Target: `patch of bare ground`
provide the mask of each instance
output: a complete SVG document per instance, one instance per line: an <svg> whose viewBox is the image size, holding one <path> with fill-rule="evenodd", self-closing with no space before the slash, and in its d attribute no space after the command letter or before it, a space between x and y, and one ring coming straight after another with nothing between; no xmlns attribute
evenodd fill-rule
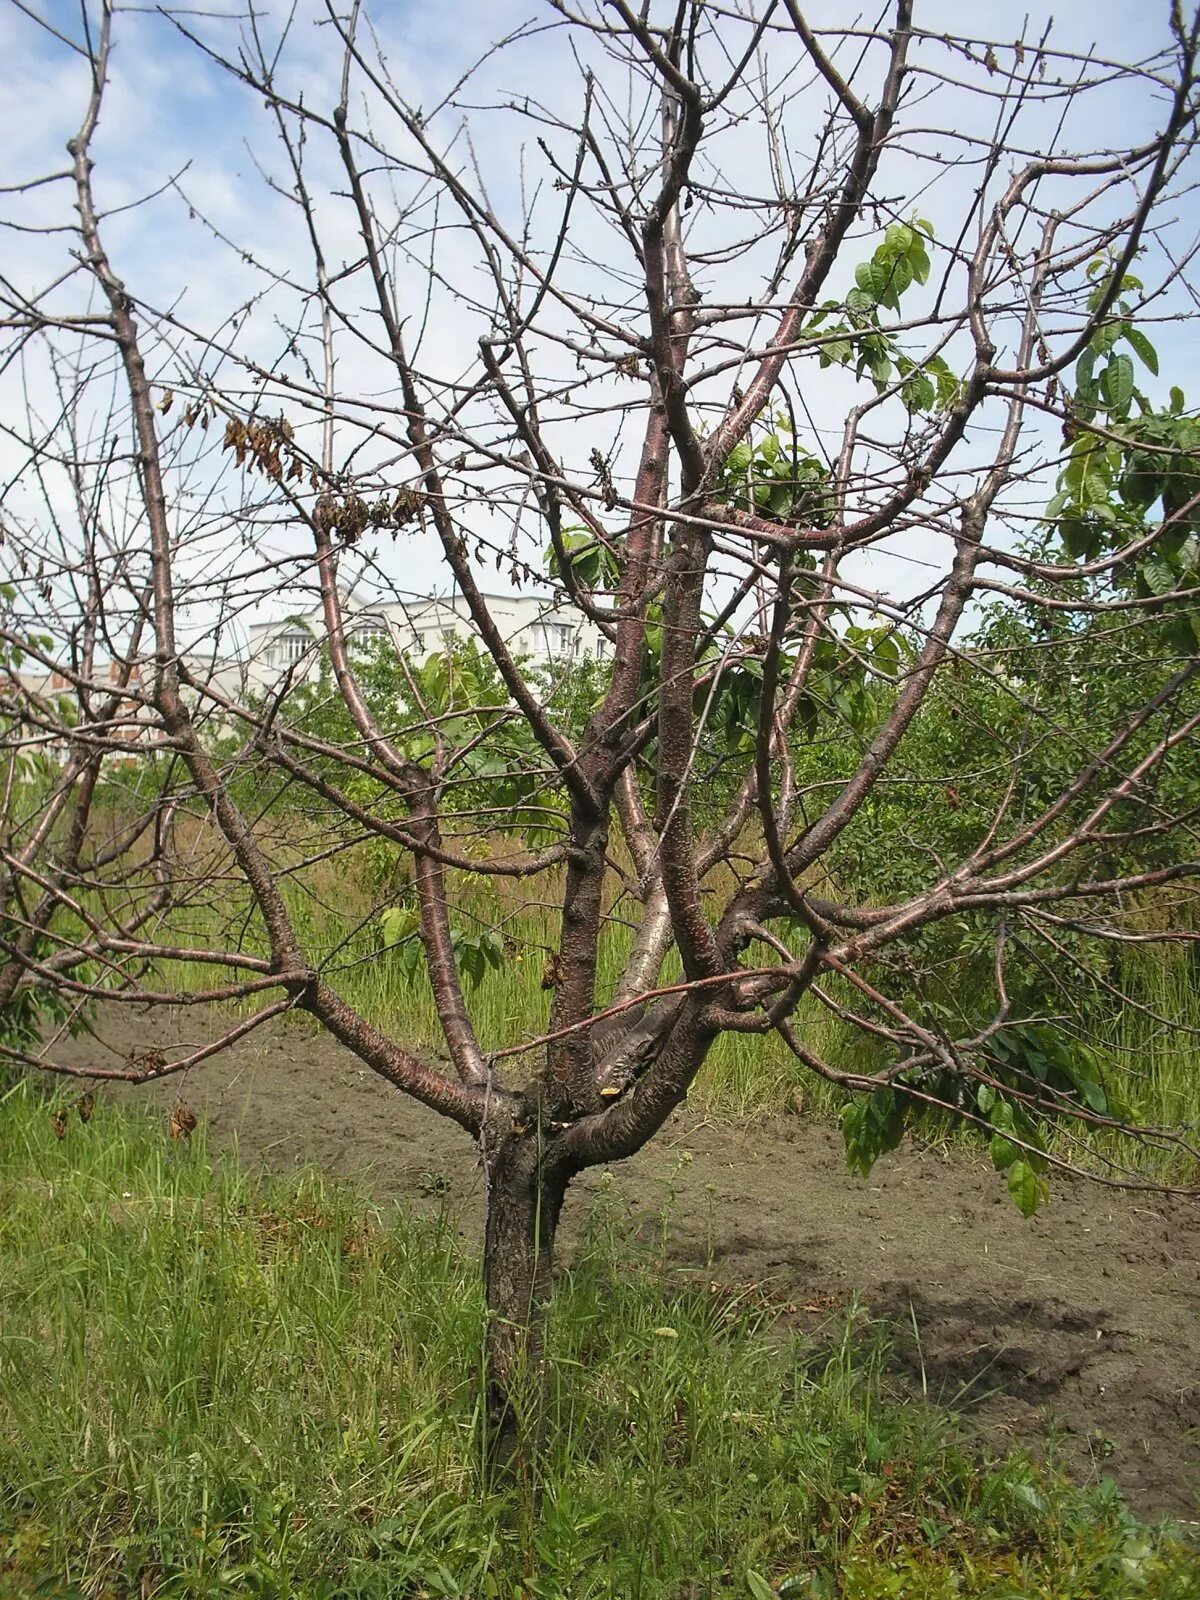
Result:
<svg viewBox="0 0 1200 1600"><path fill-rule="evenodd" d="M1200 1495L1200 1205L1056 1180L1051 1202L1029 1222L1019 1218L985 1159L911 1146L882 1161L867 1183L846 1173L838 1132L791 1116L745 1127L682 1112L651 1147L612 1171L632 1229L668 1209L671 1260L680 1271L732 1283L768 1284L813 1329L837 1322L852 1299L887 1325L893 1344L893 1373L901 1394L950 1403L989 1441L1039 1448L1051 1437L1056 1455L1079 1479L1111 1475L1141 1515L1177 1517L1195 1529ZM293 1023L267 1027L187 1076L132 1091L168 1112L181 1095L209 1123L215 1145L236 1145L242 1160L281 1170L309 1158L331 1173L358 1178L378 1197L453 1203L468 1236L480 1231L481 1178L471 1145L461 1131L391 1089L333 1041ZM210 1021L196 1013L142 1015L112 1007L101 1031L115 1055L203 1040ZM564 1255L601 1174L589 1173L568 1202ZM77 1059L102 1047L83 1037L63 1048Z"/></svg>

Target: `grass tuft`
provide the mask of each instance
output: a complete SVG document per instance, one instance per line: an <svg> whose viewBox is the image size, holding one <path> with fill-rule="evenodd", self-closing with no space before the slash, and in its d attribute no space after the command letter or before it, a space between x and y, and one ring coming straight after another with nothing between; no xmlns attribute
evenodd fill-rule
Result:
<svg viewBox="0 0 1200 1600"><path fill-rule="evenodd" d="M484 1325L477 1264L448 1221L370 1207L359 1194L309 1171L287 1180L254 1179L208 1153L201 1128L190 1145L173 1145L141 1114L105 1104L56 1139L45 1102L19 1086L0 1101L0 1596L136 1600L237 1596L342 1600L430 1596L647 1600L785 1594L875 1600L891 1595L1183 1600L1196 1594L1189 1557L1169 1536L1134 1524L1111 1490L1078 1494L1019 1457L983 1464L961 1446L947 1417L887 1399L881 1345L852 1322L831 1350L778 1334L765 1297L665 1286L659 1262L621 1243L618 1211L603 1196L554 1301L540 1519L523 1492L486 1496L479 1488L478 1372Z"/></svg>

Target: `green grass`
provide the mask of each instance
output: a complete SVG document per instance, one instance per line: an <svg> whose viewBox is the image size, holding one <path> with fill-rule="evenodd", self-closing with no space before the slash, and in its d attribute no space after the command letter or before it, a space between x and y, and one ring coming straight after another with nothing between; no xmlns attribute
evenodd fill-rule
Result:
<svg viewBox="0 0 1200 1600"><path fill-rule="evenodd" d="M1125 1007L1112 1025L1102 1031L1098 1042L1103 1057L1128 1088L1129 1096L1143 1120L1153 1125L1190 1129L1194 1142L1200 1142L1200 972L1193 946L1182 941L1172 945L1124 947L1119 983L1148 1010Z"/></svg>
<svg viewBox="0 0 1200 1600"><path fill-rule="evenodd" d="M477 1384L484 1321L476 1262L447 1221L369 1208L360 1196L309 1171L286 1182L254 1179L207 1154L202 1135L180 1148L140 1115L105 1105L56 1141L45 1102L20 1087L0 1101L0 1597L131 1597L497 1597L501 1600L657 1600L784 1593L855 1600L1043 1597L1047 1600L1184 1600L1197 1594L1190 1557L1168 1534L1139 1528L1110 1491L1073 1492L1019 1457L983 1464L963 1449L946 1417L887 1399L881 1345L855 1326L821 1347L779 1332L769 1299L664 1280L661 1262L619 1244L619 1217L602 1196L585 1243L559 1285L552 1314L549 1407L538 1519L526 1491L482 1492Z"/></svg>
<svg viewBox="0 0 1200 1600"><path fill-rule="evenodd" d="M1101 1073L1139 1124L1176 1129L1200 1144L1200 994L1189 944L1126 946L1112 985L1145 1006L1095 1007L1095 1017L1082 1020ZM434 1053L445 1046L431 990L423 969L409 977L401 961L383 943L368 893L351 862L345 862L334 885L289 883L287 893L296 931L308 956L324 965L333 984L362 1015L411 1048ZM511 942L505 961L467 991L470 1010L484 1049L499 1049L539 1035L548 1025L551 997L542 985L545 955L557 946L558 922L554 911L518 900L506 905L473 886L466 900L483 926L498 925ZM730 1033L718 1037L695 1083L691 1100L708 1112L740 1118L796 1109L817 1120L836 1121L846 1095L801 1065L778 1037ZM1131 1169L1142 1177L1171 1182L1196 1183L1196 1161L1174 1144L1139 1144L1111 1130L1082 1130L1067 1121L1049 1129L1048 1148L1056 1155L1093 1170ZM809 1048L835 1068L872 1073L891 1061L874 1042L809 996L799 1006L794 1025ZM602 1002L616 987L632 937L630 928L613 920L600 941L597 989ZM948 1117L927 1116L922 1124L922 1136L935 1143L980 1140L977 1131ZM215 981L212 970L164 963L163 982L181 988L198 988ZM178 931L198 944L213 934L204 917ZM668 958L662 982L679 977L678 958ZM244 934L248 947L255 946L252 923ZM1050 996L1046 1004L1052 1013L1063 997Z"/></svg>
<svg viewBox="0 0 1200 1600"><path fill-rule="evenodd" d="M336 989L368 1020L418 1050L434 1051L445 1047L431 989L423 969L408 977L400 960L383 946L376 920L365 915L371 900L349 871L339 881L337 894L305 893L291 884L287 895L296 932L308 957L325 968ZM476 907L482 926L496 922L511 941L511 953L475 987L467 987L471 1014L484 1050L501 1048L538 1035L548 1027L551 996L542 986L545 956L559 943L558 915L541 907L519 905L507 911L482 902ZM802 1107L824 1116L835 1116L844 1096L800 1065L777 1036L761 1037L731 1033L718 1038L697 1080L693 1096L707 1109L741 1117ZM871 1068L860 1037L813 999L803 1001L797 1022L810 1046L837 1065ZM597 989L602 1001L616 989L632 939L632 930L616 920L606 928L599 946ZM184 990L195 990L217 981L215 970L174 963L162 963L163 983ZM214 934L210 919L202 915L175 927L176 934L199 944ZM661 982L670 983L682 975L678 958L666 962ZM263 949L251 925L243 936L247 948Z"/></svg>
<svg viewBox="0 0 1200 1600"><path fill-rule="evenodd" d="M1104 1082L1135 1123L1174 1130L1200 1147L1200 993L1191 943L1114 946L1118 959L1107 980L1089 991L1047 982L1043 1013L1086 1041ZM282 882L299 945L351 1005L370 1021L415 1051L441 1052L445 1042L428 980L421 966L411 974L381 933L378 908L389 900L370 852L352 851ZM461 881L452 884L456 925L467 931L495 927L508 942L504 960L467 989L468 1007L484 1050L502 1049L539 1036L548 1026L552 995L543 987L544 959L559 945L559 914L549 903L528 898L528 887ZM740 1118L789 1110L834 1123L846 1101L845 1092L801 1065L778 1036L729 1032L717 1038L692 1088L691 1101L709 1113ZM1049 1153L1086 1170L1195 1185L1198 1162L1175 1141L1137 1142L1111 1129L1083 1127L1066 1117L1045 1126ZM266 939L243 890L229 882L225 897L173 908L166 933L183 943L266 953ZM871 1073L892 1064L891 1052L808 995L792 1020L806 1046L835 1069ZM596 988L601 1006L616 989L634 934L625 918L637 911L622 899L601 934ZM163 961L157 974L164 988L195 991L229 979L221 968ZM926 1114L920 1132L930 1143L980 1142L980 1131L948 1115ZM941 984L949 997L988 980L952 963ZM1157 907L1152 899L1124 910L1130 930L1152 926ZM538 1062L533 1053L506 1063L514 1075ZM668 984L680 976L678 958L670 956L661 978ZM1193 913L1185 903L1171 912L1186 927Z"/></svg>
<svg viewBox="0 0 1200 1600"><path fill-rule="evenodd" d="M1086 1042L1113 1097L1139 1124L1175 1130L1200 1147L1200 993L1194 944L1173 943L1112 945L1113 966L1091 988L1046 966L1042 993L1021 1003ZM409 896L390 851L361 844L280 880L302 949L357 1011L411 1049L432 1053L445 1049L429 983L422 971L410 977L394 950L387 950L379 924L379 907ZM544 959L559 943L554 874L539 886L483 881L449 873L455 923L464 931L496 927L509 943L504 961L467 992L469 1008L484 1050L501 1049L539 1036L548 1025L551 997L542 985ZM692 1088L692 1102L709 1112L738 1118L797 1109L818 1120L835 1121L847 1098L840 1089L800 1065L777 1036L727 1033L717 1039ZM1170 1142L1138 1144L1108 1129L1082 1130L1065 1118L1047 1128L1050 1153L1111 1177L1123 1169L1144 1178L1189 1185L1200 1180L1195 1159ZM206 892L201 866L196 901L175 903L159 933L169 942L266 953L266 940L243 883L234 876L220 876ZM808 995L792 1020L808 1048L836 1069L871 1073L892 1064L891 1053ZM1161 902L1151 894L1121 907L1120 919L1131 934L1164 927L1200 930L1198 904L1174 890ZM626 919L639 911L626 895L617 899L598 948L597 992L602 1005L616 987L633 935ZM150 980L170 990L193 991L230 981L222 967L162 961ZM945 1002L991 984L989 955L986 978L966 961L950 959L939 980ZM920 1125L923 1138L937 1143L980 1138L977 1132L948 1117L926 1116ZM193 840L198 862L229 869L203 827ZM294 847L285 827L271 845L283 864ZM668 958L662 981L679 977L678 959ZM953 1033L967 1027L961 1016L946 1023ZM507 1068L520 1072L518 1057Z"/></svg>

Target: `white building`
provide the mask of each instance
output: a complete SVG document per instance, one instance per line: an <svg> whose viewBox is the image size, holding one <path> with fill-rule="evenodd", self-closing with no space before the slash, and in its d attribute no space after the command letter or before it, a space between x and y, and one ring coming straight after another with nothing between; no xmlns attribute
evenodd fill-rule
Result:
<svg viewBox="0 0 1200 1600"><path fill-rule="evenodd" d="M186 658L192 675L232 701L268 694L287 674L294 685L318 670L325 633L322 608L318 606L276 620L252 622L245 626L245 647L216 661L188 651ZM342 596L343 614L351 643L364 644L381 637L418 665L450 645L479 639L465 600L456 595L416 598L406 602L359 603L351 596ZM489 610L514 657L537 666L567 665L588 658L604 660L610 643L591 620L542 596L486 595ZM39 753L61 763L68 755L68 740L54 736L55 715L48 710L45 720L26 714L31 704L75 695L74 685L61 673L46 671L9 674L16 692L10 700L0 677L0 743L23 750L30 758ZM99 732L116 746L115 759L133 761L164 739L153 715L135 694L120 703L111 721ZM98 676L97 691L116 683L116 665L110 664ZM142 668L133 667L133 689L140 687Z"/></svg>
<svg viewBox="0 0 1200 1600"><path fill-rule="evenodd" d="M134 663L127 681L128 697L119 695L110 706L109 699L121 679L117 664L111 661L98 669L88 686L91 714L109 713L103 722L88 723L77 682L63 672L52 670L12 672L0 677L0 747L18 752L24 761L42 757L64 765L72 753L67 727L105 743L110 763L128 764L153 746L166 742L165 736L141 697L143 667Z"/></svg>
<svg viewBox="0 0 1200 1600"><path fill-rule="evenodd" d="M383 637L418 664L450 645L480 640L467 604L460 594L414 598L408 601L362 602L344 595L343 611L350 640L359 644ZM610 644L595 624L575 611L539 595L485 595L488 609L514 657L541 666L604 658ZM222 663L218 674L231 687L230 679L237 677L243 687L258 693L268 689L290 671L295 682L316 670L325 633L322 608L316 607L275 620L247 624L245 655Z"/></svg>

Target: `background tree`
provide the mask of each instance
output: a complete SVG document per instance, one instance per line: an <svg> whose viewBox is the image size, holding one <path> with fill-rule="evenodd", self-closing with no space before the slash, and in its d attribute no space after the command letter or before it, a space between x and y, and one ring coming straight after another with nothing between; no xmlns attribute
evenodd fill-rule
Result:
<svg viewBox="0 0 1200 1600"><path fill-rule="evenodd" d="M140 1080L178 1073L276 1015L304 1011L395 1087L458 1122L477 1144L487 1195L490 1416L503 1454L515 1429L519 1373L538 1354L555 1231L570 1180L584 1168L630 1155L684 1099L715 1039L776 1033L810 1071L857 1092L843 1119L851 1161L865 1171L922 1107L949 1105L984 1129L1011 1193L1027 1212L1050 1165L1083 1165L1088 1132L1130 1122L1127 1104L1029 1005L1031 963L1083 964L1105 941L1193 939L1183 887L1196 873L1196 425L1178 392L1160 401L1148 324L1185 307L1192 245L1171 222L1192 189L1200 16L1173 7L1164 45L1138 64L1057 48L1048 33L1003 44L924 31L905 0L878 27L820 27L792 0L739 14L711 3L579 6L551 0L443 97L417 106L387 36L356 4L294 13L286 22L188 13L161 21L196 70L258 100L272 127L254 153L269 235L235 241L237 271L255 281L238 306L193 319L188 297L143 297L135 282L147 236L110 257L110 238L129 228L94 168L114 44L113 6L57 36L90 81L68 168L37 175L8 196L29 235L28 283L4 278L6 359L26 409L7 419L3 1008L54 996L62 1025L102 1026L106 1007L225 1007L217 1039L200 1048L78 1067L11 1027L4 1055L22 1067ZM556 908L545 1023L485 1043L471 985L505 954L501 893L522 889ZM477 645L417 665L398 640L362 651L354 641L353 586L401 597L423 549L469 606ZM611 665L546 684L511 650L483 572L547 582L608 640ZM347 1000L341 978L363 936L423 959L446 1047L433 1061ZM317 596L324 619L309 671L292 666L267 693L249 693L224 663L237 620L264 595ZM319 938L312 876L323 862L369 863L374 896L358 927L332 944ZM801 1023L813 1003L863 1032L877 1066L849 1072L820 1058ZM949 1004L935 977L951 957L971 964L971 1003ZM1046 1118L1073 1119L1079 1160L1049 1151ZM527 52L550 48L559 70L531 83ZM601 963L612 929L628 929L615 979ZM1135 932L1126 913L1154 892L1156 918Z"/></svg>

